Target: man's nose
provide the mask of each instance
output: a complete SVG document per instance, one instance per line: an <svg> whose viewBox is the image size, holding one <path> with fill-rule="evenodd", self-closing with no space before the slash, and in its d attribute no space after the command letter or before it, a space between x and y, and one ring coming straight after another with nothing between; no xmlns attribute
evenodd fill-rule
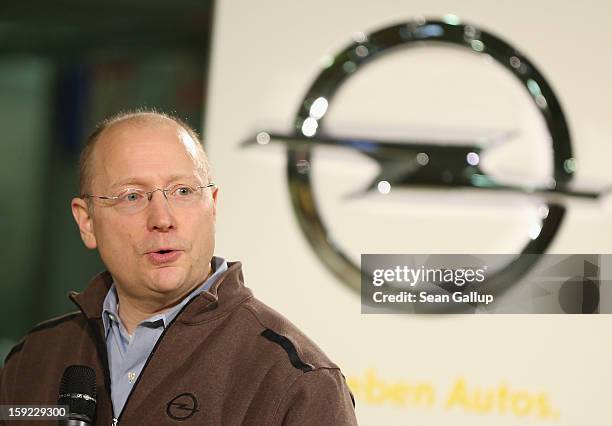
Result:
<svg viewBox="0 0 612 426"><path fill-rule="evenodd" d="M156 230L165 232L175 228L176 226L175 218L173 214L168 200L165 193L161 190L156 190L151 193L147 208L147 226L149 230Z"/></svg>

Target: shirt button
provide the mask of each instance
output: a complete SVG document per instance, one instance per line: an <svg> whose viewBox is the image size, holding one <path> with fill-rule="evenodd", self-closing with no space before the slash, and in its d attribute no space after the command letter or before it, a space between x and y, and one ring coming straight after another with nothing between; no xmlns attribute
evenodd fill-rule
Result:
<svg viewBox="0 0 612 426"><path fill-rule="evenodd" d="M127 375L129 382L130 383L131 383L135 380L136 376L137 375L133 372L129 372Z"/></svg>

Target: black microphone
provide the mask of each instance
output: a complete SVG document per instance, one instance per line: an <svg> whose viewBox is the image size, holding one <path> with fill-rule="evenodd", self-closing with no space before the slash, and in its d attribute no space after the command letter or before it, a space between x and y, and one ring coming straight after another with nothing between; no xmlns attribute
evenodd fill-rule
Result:
<svg viewBox="0 0 612 426"><path fill-rule="evenodd" d="M59 392L58 405L68 405L68 418L60 421L60 425L65 426L88 426L93 424L96 410L96 383L95 372L91 367L80 365L73 365L66 368L62 377Z"/></svg>

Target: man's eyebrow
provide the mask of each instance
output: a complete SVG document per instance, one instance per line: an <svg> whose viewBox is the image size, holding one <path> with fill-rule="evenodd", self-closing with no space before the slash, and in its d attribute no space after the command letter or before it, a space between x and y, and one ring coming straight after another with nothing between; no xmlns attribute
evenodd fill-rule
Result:
<svg viewBox="0 0 612 426"><path fill-rule="evenodd" d="M113 188L126 185L140 185L139 180L140 179L133 177L128 178L122 179L110 185L110 188Z"/></svg>
<svg viewBox="0 0 612 426"><path fill-rule="evenodd" d="M144 185L143 180L136 177L128 177L130 178L125 178L111 184L110 187L113 188L126 185Z"/></svg>
<svg viewBox="0 0 612 426"><path fill-rule="evenodd" d="M114 188L127 185L147 186L148 184L144 183L148 180L146 179L135 177L130 177L128 178L122 179L115 183L114 183L109 187ZM169 183L180 180L192 180L197 179L197 175L187 174L173 174L167 177L166 177L165 181Z"/></svg>

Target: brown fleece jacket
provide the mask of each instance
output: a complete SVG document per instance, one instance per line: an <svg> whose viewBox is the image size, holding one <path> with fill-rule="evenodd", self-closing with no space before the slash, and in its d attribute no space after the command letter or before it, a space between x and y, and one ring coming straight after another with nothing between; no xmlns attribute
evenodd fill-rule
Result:
<svg viewBox="0 0 612 426"><path fill-rule="evenodd" d="M285 318L256 299L250 290L244 286L240 262L234 262L212 288L191 300L162 334L139 377L118 420L121 425L350 425L357 425L351 394L339 369L320 349ZM0 404L56 404L61 377L67 365L89 365L96 371L97 389L96 425L111 425L113 421L110 385L102 319L102 303L113 279L107 271L95 277L84 292L69 295L81 310L37 325L9 354L0 373Z"/></svg>

